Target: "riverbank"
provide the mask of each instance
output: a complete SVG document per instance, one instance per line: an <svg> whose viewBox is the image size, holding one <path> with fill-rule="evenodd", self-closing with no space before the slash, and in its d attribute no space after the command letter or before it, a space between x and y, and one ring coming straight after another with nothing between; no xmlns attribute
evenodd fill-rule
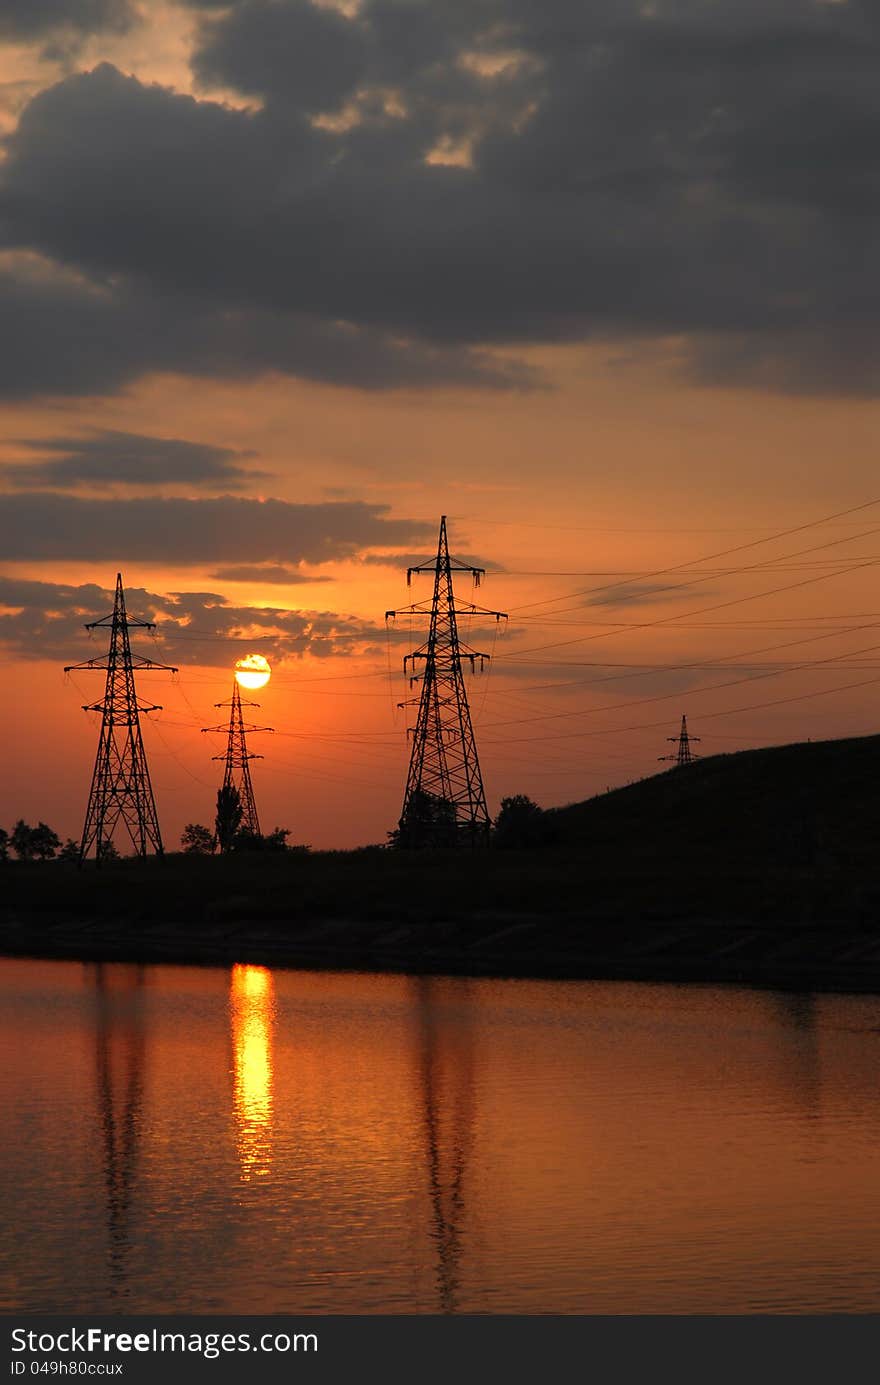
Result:
<svg viewBox="0 0 880 1385"><path fill-rule="evenodd" d="M379 847L343 852L240 853L224 858L178 854L76 869L65 862L5 862L0 869L0 951L17 955L203 963L241 961L291 966L548 977L625 977L630 979L728 981L806 989L880 990L880 879L876 831L880 736L716 756L566 808L545 812L536 842L516 850L391 851Z"/></svg>
<svg viewBox="0 0 880 1385"><path fill-rule="evenodd" d="M740 871L725 878L695 870L685 879L631 862L629 871L591 863L580 850L551 848L505 853L395 853L383 851L220 859L174 856L79 870L60 865L6 865L0 924L0 951L9 955L140 962L218 963L246 962L293 967L535 977L724 981L789 988L880 991L880 930L826 872L811 868L752 877Z"/></svg>
<svg viewBox="0 0 880 1385"><path fill-rule="evenodd" d="M141 963L228 964L237 962L293 968L559 979L618 979L675 982L723 982L796 990L880 993L880 942L874 929L778 926L692 921L689 925L634 922L572 928L570 920L479 916L464 924L448 921L392 926L346 920L318 921L289 932L273 931L258 923L229 926L154 921L131 931L107 920L51 921L39 928L7 921L0 929L0 954L28 957Z"/></svg>

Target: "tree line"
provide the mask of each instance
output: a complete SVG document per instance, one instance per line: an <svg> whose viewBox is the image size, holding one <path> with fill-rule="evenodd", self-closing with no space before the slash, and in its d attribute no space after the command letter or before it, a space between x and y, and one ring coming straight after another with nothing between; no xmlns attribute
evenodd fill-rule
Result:
<svg viewBox="0 0 880 1385"><path fill-rule="evenodd" d="M243 808L238 790L232 785L218 790L214 830L200 823L187 823L181 836L181 846L185 854L203 855L258 851L307 851L309 847L291 847L288 843L290 829L278 827L266 834L249 831L242 826ZM42 820L33 827L20 818L10 833L0 826L0 862L8 859L11 850L20 861L45 861L54 859L78 863L81 844L70 837L63 844L58 835ZM414 805L410 818L389 836L389 846L403 848L424 845L454 845L456 832L454 805L423 795ZM500 811L492 823L491 844L499 849L515 849L543 845L546 839L543 810L526 795L519 794L501 799ZM120 855L111 841L104 841L101 853L103 860L116 858Z"/></svg>
<svg viewBox="0 0 880 1385"><path fill-rule="evenodd" d="M216 853L225 854L244 851L282 851L291 849L287 841L291 829L275 827L271 833L263 834L250 830L243 825L244 811L239 790L233 785L225 785L217 792L217 804L213 831L201 823L187 823L181 837L181 845L186 854L207 855Z"/></svg>
<svg viewBox="0 0 880 1385"><path fill-rule="evenodd" d="M8 860L10 849L21 861L42 861L54 859L79 861L79 843L69 838L62 844L61 839L48 825L41 821L35 826L30 825L20 818L16 823L11 833L0 827L0 860Z"/></svg>
<svg viewBox="0 0 880 1385"><path fill-rule="evenodd" d="M469 829L460 822L455 802L417 789L410 797L405 814L396 829L388 834L388 846L397 849L415 849L427 847L453 847L468 841L473 845L487 840L484 828L479 839L467 836ZM488 829L488 844L499 849L517 849L545 844L544 811L524 793L502 798L499 812Z"/></svg>

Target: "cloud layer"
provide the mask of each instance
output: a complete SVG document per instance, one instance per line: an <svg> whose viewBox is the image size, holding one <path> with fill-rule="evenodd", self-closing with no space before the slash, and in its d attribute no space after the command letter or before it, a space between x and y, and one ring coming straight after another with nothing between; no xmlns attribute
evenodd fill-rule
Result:
<svg viewBox="0 0 880 1385"><path fill-rule="evenodd" d="M4 0L0 9L0 37L22 39L41 37L61 30L86 35L105 31L121 32L131 27L136 18L136 10L130 0Z"/></svg>
<svg viewBox="0 0 880 1385"><path fill-rule="evenodd" d="M874 264L880 194L875 165L880 119L880 12L865 0L731 0L727 3L552 0L365 0L352 18L304 0L243 0L220 9L202 3L192 64L206 95L199 101L102 66L58 83L31 100L11 137L0 185L0 243L39 257L26 275L18 265L0 285L0 309L10 326L0 372L6 395L110 391L149 369L241 374L272 370L370 387L459 382L520 386L531 378L488 353L489 348L574 340L669 339L696 377L815 392L872 394L880 387L877 277ZM234 89L255 105L249 111L210 99L211 91Z"/></svg>
<svg viewBox="0 0 880 1385"><path fill-rule="evenodd" d="M236 490L265 477L265 472L244 468L240 463L254 454L177 438L158 437L112 430L101 430L85 437L36 438L27 440L22 444L35 452L50 454L49 459L25 464L5 464L0 471L3 480L19 487L63 490L100 485L135 487L143 489L172 485Z"/></svg>
<svg viewBox="0 0 880 1385"><path fill-rule="evenodd" d="M276 372L318 382L375 390L450 385L478 386L489 389L534 387L535 373L525 366L496 359L487 353L410 340L380 329L372 330L349 321L280 309L204 291L200 295L170 288L149 272L136 275L109 274L93 262L86 279L44 256L2 255L3 239L16 234L4 228L2 181L0 177L0 314L5 328L0 343L0 402L48 396L95 396L116 392L145 375L168 372L222 380L251 379Z"/></svg>
<svg viewBox="0 0 880 1385"><path fill-rule="evenodd" d="M310 655L318 658L367 652L385 648L384 627L351 615L297 608L236 606L221 595L208 592L183 592L161 595L138 588L126 589L126 608L133 618L156 621L157 631L152 638L144 631L135 642L139 652L172 665L227 666L250 642L273 661ZM103 635L100 642L87 638L84 623L102 617L113 609L113 591L91 583L75 586L0 576L0 642L13 654L29 659L47 659L69 664L100 656L106 651Z"/></svg>
<svg viewBox="0 0 880 1385"><path fill-rule="evenodd" d="M415 520L387 518L388 506L358 502L300 504L279 500L261 501L228 496L195 500L174 498L94 499L61 494L26 492L4 496L0 512L0 549L6 561L88 561L94 563L146 562L176 566L276 562L286 565L327 563L355 556L371 545L407 544L428 537L433 526Z"/></svg>

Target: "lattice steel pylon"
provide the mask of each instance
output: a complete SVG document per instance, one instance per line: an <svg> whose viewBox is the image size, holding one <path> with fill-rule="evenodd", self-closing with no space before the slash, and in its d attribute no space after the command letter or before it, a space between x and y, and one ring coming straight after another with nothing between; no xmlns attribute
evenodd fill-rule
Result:
<svg viewBox="0 0 880 1385"><path fill-rule="evenodd" d="M658 761L674 761L677 766L681 767L691 763L700 757L691 750L692 743L699 742L700 738L689 735L687 726L686 715L682 715L680 733L676 736L667 737L667 740L676 744L676 750L671 754L659 757Z"/></svg>
<svg viewBox="0 0 880 1385"><path fill-rule="evenodd" d="M205 733L227 733L227 748L224 753L211 757L217 761L226 761L222 789L235 788L239 795L242 812L240 829L256 836L260 835L259 821L249 768L250 760L264 757L247 749L246 733L271 732L273 728L246 724L243 719L242 706L259 707L259 702L242 701L238 682L234 678L232 699L213 705L231 708L228 728L225 724L202 729Z"/></svg>
<svg viewBox="0 0 880 1385"><path fill-rule="evenodd" d="M112 851L112 837L120 821L124 824L137 855L146 856L150 846L157 855L164 854L158 818L141 732L139 714L162 710L159 705L138 703L134 673L146 669L177 672L176 668L131 653L129 634L130 628L155 629L155 623L127 617L121 573L117 575L113 613L86 625L87 630L110 628L109 650L105 659L94 659L65 667L65 671L106 669L107 676L103 700L83 706L86 711L102 711L102 722L79 855L81 865L94 846L97 864Z"/></svg>
<svg viewBox="0 0 880 1385"><path fill-rule="evenodd" d="M400 706L418 704L406 789L396 840L400 847L415 847L488 844L490 823L463 673L462 662L470 662L472 672L478 659L482 668L490 655L471 649L459 639L457 620L460 615L488 615L500 622L507 615L468 603L456 603L453 588L454 572L470 572L477 586L486 570L450 558L445 516L441 517L437 559L407 569L408 586L414 573L433 572L434 580L432 600L386 613L386 621L402 613L430 615L428 641L404 658L404 673L411 669L410 686L421 680L420 697ZM417 662L423 663L422 673L415 673Z"/></svg>

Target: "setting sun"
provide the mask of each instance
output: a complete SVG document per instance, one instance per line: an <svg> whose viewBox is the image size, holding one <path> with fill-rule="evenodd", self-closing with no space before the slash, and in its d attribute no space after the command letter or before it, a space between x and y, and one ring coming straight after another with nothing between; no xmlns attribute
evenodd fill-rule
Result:
<svg viewBox="0 0 880 1385"><path fill-rule="evenodd" d="M234 668L234 676L240 686L249 690L256 690L265 686L271 677L271 669L267 659L263 656L258 654L252 654L236 661Z"/></svg>

